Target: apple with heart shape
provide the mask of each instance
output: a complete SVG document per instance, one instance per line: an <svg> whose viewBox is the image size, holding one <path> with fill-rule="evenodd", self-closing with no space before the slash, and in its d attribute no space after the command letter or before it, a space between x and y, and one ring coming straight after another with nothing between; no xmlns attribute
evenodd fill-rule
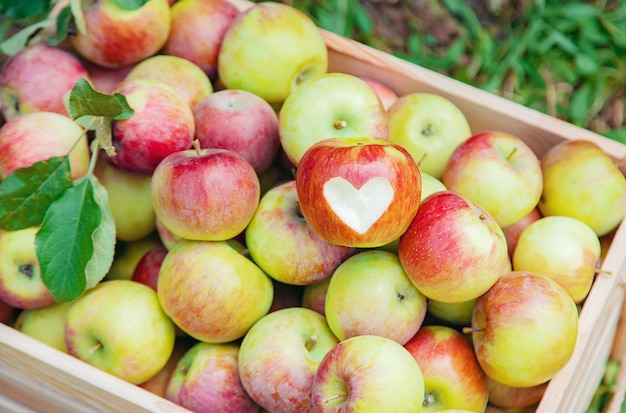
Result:
<svg viewBox="0 0 626 413"><path fill-rule="evenodd" d="M31 309L43 307L53 304L55 301L53 296L41 279L41 273L35 250L35 237L40 227L31 227L20 230L10 231L0 229L0 300L12 307L20 309Z"/></svg>
<svg viewBox="0 0 626 413"><path fill-rule="evenodd" d="M470 127L464 113L450 100L438 94L419 92L414 92L402 95L388 111L389 125L389 140L405 147L414 158L420 162L420 170L441 180L449 157L457 146L472 135Z"/></svg>
<svg viewBox="0 0 626 413"><path fill-rule="evenodd" d="M371 335L363 335L347 339L334 346L321 361L314 377L312 388L312 404L316 412L327 413L340 411L379 412L419 412L423 403L424 395L424 380L421 369L409 351L397 342L383 337Z"/></svg>
<svg viewBox="0 0 626 413"><path fill-rule="evenodd" d="M543 173L543 193L538 205L539 209L543 216L562 215L577 218L591 227L600 237L613 231L626 216L626 178L620 170L616 162L594 142L582 140L567 140L555 145L541 157L541 165Z"/></svg>
<svg viewBox="0 0 626 413"><path fill-rule="evenodd" d="M160 81L168 85L178 92L189 105L192 108L201 100L213 92L212 82L206 74L199 66L192 62L181 57L160 54L149 57L139 62L133 66L124 79L125 80L144 78Z"/></svg>
<svg viewBox="0 0 626 413"><path fill-rule="evenodd" d="M445 167L442 181L448 189L456 191L479 205L489 213L501 227L509 226L525 217L536 207L542 194L543 184L543 177L539 159L528 145L517 136L501 131L486 131L474 135L459 144L451 154Z"/></svg>
<svg viewBox="0 0 626 413"><path fill-rule="evenodd" d="M320 314L325 316L325 306L326 296L331 277L329 277L324 280L313 284L306 285L303 290L301 305L302 307L310 309L319 313Z"/></svg>
<svg viewBox="0 0 626 413"><path fill-rule="evenodd" d="M28 167L39 161L43 161L55 156L69 156L72 179L76 179L85 175L88 171L90 159L90 153L87 140L81 137L83 132L82 128L68 117L54 112L39 111L22 115L8 121L0 127L0 181L12 174L14 170Z"/></svg>
<svg viewBox="0 0 626 413"><path fill-rule="evenodd" d="M524 408L535 405L536 403L540 402L550 382L545 382L534 386L526 387L513 387L498 382L488 376L489 398L489 404L493 406L509 409L517 409Z"/></svg>
<svg viewBox="0 0 626 413"><path fill-rule="evenodd" d="M388 338L403 345L415 335L422 325L427 312L427 301L425 296L416 289L402 267L397 255L391 252L380 250L369 250L357 253L340 264L331 277L325 300L325 317L335 336L341 340L360 335L376 335Z"/></svg>
<svg viewBox="0 0 626 413"><path fill-rule="evenodd" d="M328 51L322 35L312 19L304 13L290 5L271 2L263 2L254 4L246 10L239 13L223 36L218 56L218 71L220 80L227 89L242 89L256 94L271 104L280 104L300 85L310 79L326 72L328 64Z"/></svg>
<svg viewBox="0 0 626 413"><path fill-rule="evenodd" d="M119 168L148 175L152 174L157 165L167 156L175 152L191 148L195 132L195 126L192 109L179 93L174 89L163 82L152 79L140 78L122 81L112 92L124 95L134 112L130 118L114 122L112 126L112 137L115 154L109 157L110 161Z"/></svg>
<svg viewBox="0 0 626 413"><path fill-rule="evenodd" d="M242 340L239 352L239 376L246 391L259 405L272 412L315 412L311 402L311 389L314 377L321 360L339 341L333 334L323 316L311 310L298 307L293 307L272 312L260 319L248 332Z"/></svg>
<svg viewBox="0 0 626 413"><path fill-rule="evenodd" d="M197 413L223 412L228 413L258 413L259 407L246 392L242 385L238 371L240 355L240 346L236 343L230 343L214 344L202 342L198 342L191 347L179 360L175 368L172 372L166 388L165 398L185 408Z"/></svg>
<svg viewBox="0 0 626 413"><path fill-rule="evenodd" d="M65 324L66 316L73 302L56 302L49 305L37 308L22 310L15 321L14 328L23 333L62 352L67 353L67 348L65 340Z"/></svg>
<svg viewBox="0 0 626 413"><path fill-rule="evenodd" d="M478 363L472 345L463 334L453 328L441 325L426 325L421 328L404 346L413 356L420 367L424 380L425 391L423 404L420 413L437 412L447 409L460 409L483 412L487 405L489 394L487 376Z"/></svg>
<svg viewBox="0 0 626 413"><path fill-rule="evenodd" d="M577 341L578 325L578 309L576 304L564 288L547 276L525 271L513 271L500 277L492 287L476 301L472 318L472 327L468 329L472 334L472 341L478 362L487 375L500 383L513 387L532 387L548 381L565 366L570 359Z"/></svg>
<svg viewBox="0 0 626 413"><path fill-rule="evenodd" d="M348 257L354 253L355 249L329 243L317 234L300 212L295 181L291 180L271 189L262 197L256 210L245 231L245 243L251 258L267 274L274 279L283 283L298 285L306 285L316 283L330 277L337 267Z"/></svg>
<svg viewBox="0 0 626 413"><path fill-rule="evenodd" d="M175 340L175 326L161 308L156 292L147 286L133 281L125 280L112 280L101 282L73 302L66 315L65 334L68 353L73 356L132 384L139 384L154 376L165 366L173 351Z"/></svg>
<svg viewBox="0 0 626 413"><path fill-rule="evenodd" d="M542 217L539 211L538 207L535 207L525 216L523 218L508 226L502 227L502 229L506 239L509 252L509 256L512 258L520 236L524 229L532 223L536 221Z"/></svg>
<svg viewBox="0 0 626 413"><path fill-rule="evenodd" d="M130 171L121 168L111 163L107 157L101 157L97 162L94 170L94 174L98 180L107 191L111 213L115 224L115 234L117 239L128 242L137 240L147 236L156 230L156 217L151 198L151 176Z"/></svg>
<svg viewBox="0 0 626 413"><path fill-rule="evenodd" d="M131 280L147 285L156 291L158 283L158 278L161 266L169 250L163 245L157 245L145 252L135 267Z"/></svg>
<svg viewBox="0 0 626 413"><path fill-rule="evenodd" d="M597 266L600 260L601 246L598 236L588 225L578 219L566 216L547 216L539 219L526 227L520 235L512 260L514 271L527 271L549 276L563 287L577 304L582 302L587 296L591 288L596 272Z"/></svg>
<svg viewBox="0 0 626 413"><path fill-rule="evenodd" d="M225 0L179 0L171 5L171 26L169 35L162 50L163 54L181 57L192 62L202 69L205 74L214 82L217 78L218 56L224 35L240 11L233 4Z"/></svg>
<svg viewBox="0 0 626 413"><path fill-rule="evenodd" d="M221 90L207 96L198 103L193 109L194 118L196 126L195 138L199 140L201 147L229 149L241 155L251 164L258 175L266 171L279 153L280 145L278 130L278 117L274 109L263 99L253 93L243 90Z"/></svg>
<svg viewBox="0 0 626 413"><path fill-rule="evenodd" d="M122 7L113 0L102 0L95 2L77 2L81 13L77 16L74 6L72 10L77 26L76 33L68 37L69 41L74 49L83 57L99 66L115 68L123 67L143 60L157 53L164 45L169 35L171 23L170 14L170 8L168 0L150 0L135 10L130 10ZM80 22L84 24L83 28Z"/></svg>
<svg viewBox="0 0 626 413"><path fill-rule="evenodd" d="M175 235L180 238L209 241L220 241L233 238L244 231L255 213L260 200L260 185L258 177L250 163L240 155L230 150L211 148L201 149L195 140L196 148L172 153L160 162L152 174L152 203L158 219Z"/></svg>
<svg viewBox="0 0 626 413"><path fill-rule="evenodd" d="M279 112L279 132L281 145L286 155L293 165L298 166L303 155L314 144L324 139L331 138L353 139L366 137L386 139L388 135L388 124L386 112L374 90L364 81L356 76L343 73L326 73L313 78L301 85L286 98Z"/></svg>
<svg viewBox="0 0 626 413"><path fill-rule="evenodd" d="M407 229L419 208L421 189L421 178L417 164L405 149L383 138L328 138L317 142L304 153L296 172L296 189L301 212L311 227L323 238L332 244L363 248L379 247L395 240Z"/></svg>
<svg viewBox="0 0 626 413"><path fill-rule="evenodd" d="M157 291L160 302L165 312L183 332L198 340L213 343L226 343L242 338L254 323L268 313L273 299L273 286L270 278L254 263L235 249L227 241L202 241L180 240L167 254L161 266L158 279Z"/></svg>
<svg viewBox="0 0 626 413"><path fill-rule="evenodd" d="M502 230L488 213L475 203L454 191L447 190L435 193L424 199L410 225L400 238L398 246L398 255L403 267L414 284L428 298L439 301L455 303L469 301L484 293L503 275L512 270L506 241Z"/></svg>
<svg viewBox="0 0 626 413"><path fill-rule="evenodd" d="M82 62L73 54L67 50L41 43L28 46L6 59L0 70L0 112L3 118L7 121L24 114L41 111L58 113L67 116L68 112L64 104L63 96L72 89L77 81L82 78L89 80L90 76Z"/></svg>
<svg viewBox="0 0 626 413"><path fill-rule="evenodd" d="M363 76L357 76L366 82L376 93L381 101L386 111L398 100L399 96L390 86L383 82L369 77Z"/></svg>

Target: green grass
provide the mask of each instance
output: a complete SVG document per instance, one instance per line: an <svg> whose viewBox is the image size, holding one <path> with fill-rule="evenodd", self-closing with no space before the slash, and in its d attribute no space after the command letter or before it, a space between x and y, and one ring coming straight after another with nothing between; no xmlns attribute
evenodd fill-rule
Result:
<svg viewBox="0 0 626 413"><path fill-rule="evenodd" d="M412 62L586 128L626 144L626 124L624 118L624 103L626 87L626 2L602 0L585 2L579 1L541 0L514 2L516 7L496 7L500 1L427 0L425 8L418 9L401 0L394 7L384 0L283 0L289 4L307 13L320 27L375 47ZM427 19L435 19L451 28L455 35L442 41ZM396 16L390 19L379 10L393 10ZM481 7L471 8L468 3L478 3ZM394 27L397 33L381 28Z"/></svg>

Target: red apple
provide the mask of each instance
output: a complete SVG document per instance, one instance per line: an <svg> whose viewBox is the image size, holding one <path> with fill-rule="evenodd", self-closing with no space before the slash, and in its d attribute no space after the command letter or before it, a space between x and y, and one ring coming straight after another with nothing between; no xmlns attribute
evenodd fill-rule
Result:
<svg viewBox="0 0 626 413"><path fill-rule="evenodd" d="M375 91L382 103L386 111L398 100L399 96L394 90L385 83L381 81L371 78L363 76L358 76L363 80Z"/></svg>
<svg viewBox="0 0 626 413"><path fill-rule="evenodd" d="M10 305L4 301L0 299L0 323L8 325L12 324L18 315L20 311L19 309Z"/></svg>
<svg viewBox="0 0 626 413"><path fill-rule="evenodd" d="M7 121L12 119L19 115L39 111L45 111L68 115L63 99L64 95L71 90L77 81L81 78L89 79L89 75L84 65L74 54L59 48L40 43L25 48L7 59L0 68L0 112Z"/></svg>
<svg viewBox="0 0 626 413"><path fill-rule="evenodd" d="M159 81L148 79L134 79L124 81L117 86L113 93L119 93L125 96L134 113L129 119L117 121L113 124L112 132L113 136L113 144L116 152L114 156L110 156L110 161L120 168L139 173L151 174L159 163L168 155L191 147L195 131L195 127L192 110L182 96L169 86Z"/></svg>
<svg viewBox="0 0 626 413"><path fill-rule="evenodd" d="M159 270L168 251L164 246L158 245L147 251L138 262L135 268L131 280L142 283L150 287L155 291L157 290Z"/></svg>
<svg viewBox="0 0 626 413"><path fill-rule="evenodd" d="M483 412L488 402L489 393L487 377L477 361L472 346L465 336L453 328L437 325L423 326L404 346L411 353L419 365L423 375L425 388L424 402L420 413L436 412L446 409L458 409Z"/></svg>
<svg viewBox="0 0 626 413"><path fill-rule="evenodd" d="M432 299L443 302L463 302L471 300L486 292L498 278L511 270L511 264L504 234L493 218L478 205L453 191L448 190L435 193L423 200L418 211L406 232L400 238L398 246L398 254L405 270L416 286L423 294Z"/></svg>
<svg viewBox="0 0 626 413"><path fill-rule="evenodd" d="M533 405L541 400L548 386L549 382L545 382L531 387L513 387L500 383L493 379L488 377L489 397L489 403L494 406L510 409L516 408L521 408Z"/></svg>
<svg viewBox="0 0 626 413"><path fill-rule="evenodd" d="M259 175L268 169L277 155L280 147L278 132L278 117L274 109L264 100L253 93L242 90L223 90L211 94L207 96L194 106L193 111L196 127L195 137L200 141L200 146L204 148L220 148L233 150L243 156L253 167Z"/></svg>
<svg viewBox="0 0 626 413"><path fill-rule="evenodd" d="M245 229L255 212L260 200L260 186L258 178L253 168L243 157L232 151L223 149L198 149L176 152L166 157L157 167L152 176L152 197L154 209L159 220L174 234L178 237L197 240L228 240L238 235Z"/></svg>
<svg viewBox="0 0 626 413"><path fill-rule="evenodd" d="M379 138L329 138L317 142L304 153L296 172L296 187L302 214L314 230L323 238L333 244L355 247L378 247L394 241L407 229L419 207L421 190L421 177L416 163L404 148L385 139Z"/></svg>

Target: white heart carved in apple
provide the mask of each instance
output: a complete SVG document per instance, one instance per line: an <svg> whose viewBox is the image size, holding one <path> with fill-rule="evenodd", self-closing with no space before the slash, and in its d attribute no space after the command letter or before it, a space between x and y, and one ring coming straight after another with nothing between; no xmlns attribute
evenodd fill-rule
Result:
<svg viewBox="0 0 626 413"><path fill-rule="evenodd" d="M345 224L360 234L367 232L372 225L381 217L388 208L393 199L395 191L388 179L381 177L375 177L366 182L362 187L356 188L348 181L342 177L338 176L330 179L323 185L323 194L330 207Z"/></svg>

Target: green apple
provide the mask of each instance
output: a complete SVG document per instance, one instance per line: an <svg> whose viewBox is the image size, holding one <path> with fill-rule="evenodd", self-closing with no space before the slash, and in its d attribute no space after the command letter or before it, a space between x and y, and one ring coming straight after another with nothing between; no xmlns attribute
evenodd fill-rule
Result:
<svg viewBox="0 0 626 413"><path fill-rule="evenodd" d="M459 144L450 156L444 171L443 182L448 189L456 191L479 205L489 213L501 227L506 227L520 220L531 212L537 205L541 196L543 187L543 178L539 159L528 145L517 136L500 131L486 131L474 135Z"/></svg>
<svg viewBox="0 0 626 413"><path fill-rule="evenodd" d="M331 331L324 317L313 310L297 307L293 307L276 311L260 319L243 338L239 352L239 375L246 391L259 404L271 412L311 412L311 388L316 371L321 360L339 341ZM282 397L275 397L278 393Z"/></svg>
<svg viewBox="0 0 626 413"><path fill-rule="evenodd" d="M354 336L370 334L382 336L403 344L413 337L421 326L427 311L427 299L413 284L405 272L396 253L380 250L361 251L344 261L333 273L327 290L325 304L325 316L332 331L341 341Z"/></svg>
<svg viewBox="0 0 626 413"><path fill-rule="evenodd" d="M543 172L543 193L538 206L543 216L556 215L563 215L577 218L588 225L600 236L606 235L616 228L626 215L626 179L613 159L607 154L594 142L582 140L568 140L557 144L541 157L541 165Z"/></svg>
<svg viewBox="0 0 626 413"><path fill-rule="evenodd" d="M284 102L279 113L279 136L284 151L291 162L297 167L304 153L314 144L326 138L388 138L388 124L386 112L379 98L367 83L356 76L343 73L325 73L309 80L291 93Z"/></svg>
<svg viewBox="0 0 626 413"><path fill-rule="evenodd" d="M421 179L422 185L421 199L422 201L428 196L436 192L447 190L447 188L443 182L439 179L427 173L420 170Z"/></svg>
<svg viewBox="0 0 626 413"><path fill-rule="evenodd" d="M76 300L66 314L65 333L67 349L69 354L132 384L139 384L153 377L165 366L173 351L175 340L175 326L161 308L156 292L144 284L127 280L112 280L101 282Z"/></svg>
<svg viewBox="0 0 626 413"><path fill-rule="evenodd" d="M371 335L361 335L344 340L331 349L322 360L316 372L312 387L312 396L313 412L328 413L340 411L366 413L416 413L420 411L424 398L424 379L419 366L409 351L397 342L387 338Z"/></svg>
<svg viewBox="0 0 626 413"><path fill-rule="evenodd" d="M476 298L465 301L457 302L452 303L429 299L427 305L427 313L445 322L460 326L465 326L470 324Z"/></svg>
<svg viewBox="0 0 626 413"><path fill-rule="evenodd" d="M41 279L41 273L35 250L35 237L40 227L31 227L24 229L13 231L0 230L0 300L12 307L22 309L32 309L46 306L55 303L54 298Z"/></svg>
<svg viewBox="0 0 626 413"><path fill-rule="evenodd" d="M591 288L596 272L596 267L600 260L601 246L598 236L587 224L575 218L564 216L547 216L537 220L524 229L520 236L512 258L514 270L534 272L548 276L558 282L570 295L576 303L581 303L587 296Z"/></svg>
<svg viewBox="0 0 626 413"><path fill-rule="evenodd" d="M414 92L402 96L388 109L389 123L389 140L405 147L419 164L422 171L438 179L442 179L444 170L447 162L454 149L463 141L472 135L469 124L463 112L450 100L442 96L431 93Z"/></svg>
<svg viewBox="0 0 626 413"><path fill-rule="evenodd" d="M231 23L222 40L218 56L218 71L220 79L227 89L241 89L254 93L270 103L280 104L300 84L313 77L326 72L328 63L328 50L319 30L311 18L292 6L280 3L268 2L261 2L240 13Z"/></svg>
<svg viewBox="0 0 626 413"><path fill-rule="evenodd" d="M40 308L24 310L20 312L15 322L14 328L19 331L44 343L60 351L67 353L67 347L65 341L65 325L66 315L73 302L63 302L61 303L54 303Z"/></svg>
<svg viewBox="0 0 626 413"><path fill-rule="evenodd" d="M268 313L273 299L273 286L271 280L257 265L234 249L225 241L202 241L180 240L168 253L163 262L159 273L157 289L159 299L163 308L181 330L197 340L214 343L230 342L242 338L254 323Z"/></svg>
<svg viewBox="0 0 626 413"><path fill-rule="evenodd" d="M576 304L564 288L547 276L524 271L513 271L500 277L492 287L476 301L472 318L472 339L476 356L482 368L489 377L503 384L513 387L529 387L538 385L551 379L565 366L572 356L577 339L578 329L578 310Z"/></svg>

